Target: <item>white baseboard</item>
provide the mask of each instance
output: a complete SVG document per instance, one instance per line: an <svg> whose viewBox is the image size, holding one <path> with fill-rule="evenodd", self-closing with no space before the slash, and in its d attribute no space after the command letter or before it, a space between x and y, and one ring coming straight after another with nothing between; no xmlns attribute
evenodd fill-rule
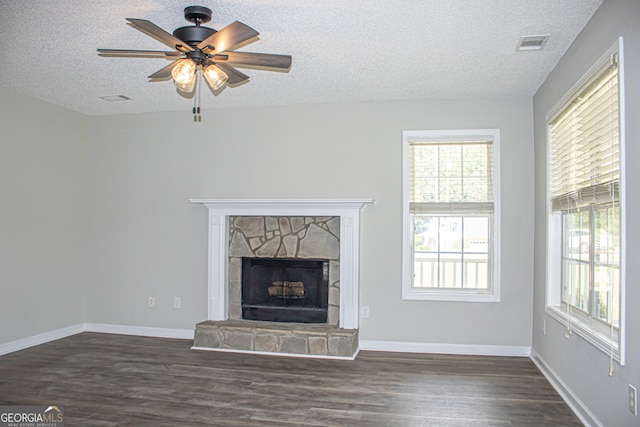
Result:
<svg viewBox="0 0 640 427"><path fill-rule="evenodd" d="M21 350L63 338L80 333L84 331L84 325L82 323L34 335L30 337L20 339L2 344L0 344L0 355L6 354Z"/></svg>
<svg viewBox="0 0 640 427"><path fill-rule="evenodd" d="M194 329L174 329L150 327L109 324L95 323L85 323L85 331L92 332L115 334L132 335L164 338L187 339L194 339Z"/></svg>
<svg viewBox="0 0 640 427"><path fill-rule="evenodd" d="M605 427L589 409L555 372L549 367L541 356L532 348L531 359L545 377L567 404L583 424L587 427Z"/></svg>
<svg viewBox="0 0 640 427"><path fill-rule="evenodd" d="M93 332L166 338L185 339L194 339L194 329L174 329L136 326L94 323L83 323L40 334L0 345L0 355L6 354L59 339L82 332ZM526 346L465 345L454 344L425 343L367 340L359 340L359 350L418 353L506 356L516 356L527 357L531 356L531 348Z"/></svg>
<svg viewBox="0 0 640 427"><path fill-rule="evenodd" d="M403 342L393 341L364 340L360 340L359 343L360 350L382 351L393 352L449 354L464 355L503 356L508 356L529 357L531 352L531 347L527 346L509 346L487 345L446 344L438 343Z"/></svg>
<svg viewBox="0 0 640 427"><path fill-rule="evenodd" d="M82 323L39 334L29 337L5 343L0 345L0 356L63 338L83 332L94 332L116 334L144 336L152 337L182 339L188 339L192 340L194 337L194 330L174 329L120 325L93 323Z"/></svg>

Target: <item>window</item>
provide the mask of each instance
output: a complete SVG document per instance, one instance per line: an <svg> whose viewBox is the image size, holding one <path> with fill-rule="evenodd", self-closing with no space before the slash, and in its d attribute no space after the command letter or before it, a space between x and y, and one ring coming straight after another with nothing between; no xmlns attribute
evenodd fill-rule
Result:
<svg viewBox="0 0 640 427"><path fill-rule="evenodd" d="M403 258L403 299L413 299L463 301L499 301L498 248L494 242L499 242L498 199L499 192L497 188L499 135L499 130L461 130L457 131L403 131L403 168L404 176L403 205L404 221Z"/></svg>
<svg viewBox="0 0 640 427"><path fill-rule="evenodd" d="M547 116L549 169L548 181L549 215L547 298L547 313L566 324L568 334L574 331L623 364L621 356L621 324L623 304L622 283L623 242L621 153L623 147L620 129L623 115L619 96L621 79L620 50L617 43L559 103Z"/></svg>

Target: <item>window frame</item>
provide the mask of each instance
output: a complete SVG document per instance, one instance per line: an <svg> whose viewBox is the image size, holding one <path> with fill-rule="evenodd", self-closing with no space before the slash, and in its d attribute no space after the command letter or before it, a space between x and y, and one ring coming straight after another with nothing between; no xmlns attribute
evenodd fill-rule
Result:
<svg viewBox="0 0 640 427"><path fill-rule="evenodd" d="M621 36L549 111L546 118L546 198L548 224L546 241L547 255L547 267L545 293L545 313L610 357L621 365L625 365L625 336L626 240L625 236L626 224L625 132L624 71L623 40ZM563 211L552 211L551 194L551 121L573 100L578 96L587 85L601 75L603 67L609 61L615 54L618 62L618 92L620 188L618 205L620 212L620 246L619 323L618 330L613 332L597 319L578 310L567 310L566 304L562 302L563 222Z"/></svg>
<svg viewBox="0 0 640 427"><path fill-rule="evenodd" d="M403 200L402 209L403 221L402 266L402 300L409 300L450 301L465 302L500 302L500 296L500 206L500 129L458 129L456 130L423 130L403 131ZM473 140L483 141L491 140L493 147L493 212L489 217L489 231L490 235L489 250L490 261L488 279L490 283L490 289L476 289L462 288L458 289L444 288L416 288L412 286L413 282L414 248L412 215L409 206L410 202L409 187L409 158L410 142L417 140L446 141L456 141L461 139L466 141ZM471 217L476 215L461 212L448 215L460 217ZM433 212L432 216L448 216L441 212Z"/></svg>

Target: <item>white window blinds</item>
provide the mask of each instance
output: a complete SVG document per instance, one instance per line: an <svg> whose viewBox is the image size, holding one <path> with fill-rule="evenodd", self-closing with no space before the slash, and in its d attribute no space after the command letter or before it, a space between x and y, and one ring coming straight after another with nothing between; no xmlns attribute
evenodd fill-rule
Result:
<svg viewBox="0 0 640 427"><path fill-rule="evenodd" d="M480 141L411 141L409 145L409 208L411 213L454 213L458 214L493 213L493 141L488 140Z"/></svg>
<svg viewBox="0 0 640 427"><path fill-rule="evenodd" d="M618 104L618 68L614 55L610 62L601 66L594 78L578 89L570 100L549 122L549 129L551 144L550 192L552 211L561 211L599 203L609 202L619 199L620 163Z"/></svg>

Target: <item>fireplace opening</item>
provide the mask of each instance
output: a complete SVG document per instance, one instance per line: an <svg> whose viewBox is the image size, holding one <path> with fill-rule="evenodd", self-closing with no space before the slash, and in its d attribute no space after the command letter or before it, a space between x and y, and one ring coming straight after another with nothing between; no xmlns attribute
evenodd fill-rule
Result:
<svg viewBox="0 0 640 427"><path fill-rule="evenodd" d="M313 323L326 323L328 311L329 265L329 260L303 259L242 258L242 293L241 297L242 319L282 322Z"/></svg>

